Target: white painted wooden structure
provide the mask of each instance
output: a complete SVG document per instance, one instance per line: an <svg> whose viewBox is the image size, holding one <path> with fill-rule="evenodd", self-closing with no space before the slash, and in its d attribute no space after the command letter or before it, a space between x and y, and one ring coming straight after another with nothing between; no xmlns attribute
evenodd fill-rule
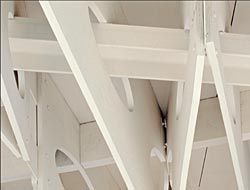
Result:
<svg viewBox="0 0 250 190"><path fill-rule="evenodd" d="M171 190L205 190L210 189L231 190L250 190L250 26L250 2L208 1L173 1L165 2L143 1L139 2L111 1L1 1L1 166L1 188L7 190L23 189L44 190L80 189L101 190Z"/></svg>

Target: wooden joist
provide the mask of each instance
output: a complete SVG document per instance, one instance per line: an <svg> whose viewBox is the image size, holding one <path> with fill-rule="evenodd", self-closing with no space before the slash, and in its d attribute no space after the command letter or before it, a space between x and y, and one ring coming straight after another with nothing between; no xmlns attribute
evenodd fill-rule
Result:
<svg viewBox="0 0 250 190"><path fill-rule="evenodd" d="M112 24L98 23L100 24L93 24L93 28L100 53L106 69L110 76L117 77L124 77L144 79L169 80L172 81L184 81L185 71L187 67L188 47L189 32L181 29L156 28L152 27L135 26ZM9 21L10 35L10 45L12 52L13 62L15 70L21 70L39 72L46 72L71 74L71 71L63 54L48 24L36 21L22 18L16 18ZM250 81L248 74L250 70L250 66L249 62L250 58L250 36L237 34L224 33L220 33L222 51L221 55L224 67L226 83L236 85L250 86ZM215 83L210 68L207 62L205 65L203 82L208 83ZM29 65L26 61L29 60Z"/></svg>

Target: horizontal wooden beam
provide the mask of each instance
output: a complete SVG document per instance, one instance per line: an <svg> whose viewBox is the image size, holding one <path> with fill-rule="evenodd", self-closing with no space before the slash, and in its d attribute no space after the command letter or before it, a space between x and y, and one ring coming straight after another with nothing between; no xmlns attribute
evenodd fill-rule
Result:
<svg viewBox="0 0 250 190"><path fill-rule="evenodd" d="M93 28L98 46L107 71L111 77L125 77L143 79L168 80L171 81L184 81L188 52L187 52L189 32L181 29L174 29L110 24L93 24ZM63 54L48 24L22 18L10 20L9 24L10 32L10 45L12 52L13 62L15 70L21 70L37 72L49 72L56 73L71 74L71 71ZM226 83L230 84L246 86L250 86L250 78L248 77L250 70L250 35L244 35L225 33L220 33L222 51L221 55L224 67ZM207 63L205 65L203 83L214 83L210 67Z"/></svg>

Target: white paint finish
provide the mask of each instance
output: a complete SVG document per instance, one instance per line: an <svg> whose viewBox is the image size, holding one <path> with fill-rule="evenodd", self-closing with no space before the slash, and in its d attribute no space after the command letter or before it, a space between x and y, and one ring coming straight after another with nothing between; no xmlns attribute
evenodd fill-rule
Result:
<svg viewBox="0 0 250 190"><path fill-rule="evenodd" d="M175 115L176 113L176 119L178 119L180 115L182 109L183 99L184 88L185 82L178 82L177 85L176 101L176 110Z"/></svg>
<svg viewBox="0 0 250 190"><path fill-rule="evenodd" d="M134 102L133 93L131 87L130 82L128 78L124 78L112 77L111 80L121 100L125 106L129 111L133 111L134 106Z"/></svg>
<svg viewBox="0 0 250 190"><path fill-rule="evenodd" d="M188 66L186 71L184 88L183 92L182 105L179 117L176 119L177 88L178 88L177 84L174 85L172 91L170 107L168 117L168 129L167 133L168 137L168 145L173 153L171 166L172 174L172 179L173 189L178 189L182 190L186 189L187 185L188 172L189 164L191 158L191 154L192 150L198 110L200 99L203 72L205 61L205 56L203 55L202 48L201 34L202 24L200 19L201 9L200 3L197 3L195 7L193 21L191 25L190 35L189 52L189 56L187 64Z"/></svg>
<svg viewBox="0 0 250 190"><path fill-rule="evenodd" d="M216 1L215 4L215 8L214 6L217 15L218 31L229 31L231 19L231 10L230 3L234 2L232 1Z"/></svg>
<svg viewBox="0 0 250 190"><path fill-rule="evenodd" d="M67 103L78 120L80 124L81 123L92 121L94 120L94 118L84 97L73 75L54 74L50 74L51 77L65 99Z"/></svg>
<svg viewBox="0 0 250 190"><path fill-rule="evenodd" d="M35 104L31 95L30 89L31 89L30 81L31 79L30 75L25 73L25 88L23 84L23 92L25 89L25 97L23 98L21 97L18 89L16 84L13 72L11 56L8 39L8 17L7 17L10 5L9 2L1 2L1 52L1 97L11 125L23 159L25 160L30 167L33 177L36 178L37 172L37 152L35 132Z"/></svg>
<svg viewBox="0 0 250 190"><path fill-rule="evenodd" d="M163 80L174 80L172 81L184 80L186 66L187 54L188 34L179 29L153 28L154 27L133 26L112 24L94 24L94 30L96 39L99 45L100 52L108 71L111 76ZM66 61L58 45L55 40L50 28L44 24L34 24L34 20L29 21L21 19L13 20L10 23L10 42L13 55L13 62L16 69L44 72L48 72L71 73ZM246 85L250 84L248 75L249 69L249 48L243 48L248 46L250 40L248 35L244 35L225 33L221 33L222 59L225 69L225 74L227 83ZM206 64L203 82L213 83L213 78L208 64ZM27 65L27 59L32 63ZM30 52L36 53L31 55Z"/></svg>
<svg viewBox="0 0 250 190"><path fill-rule="evenodd" d="M247 57L249 57L250 55L250 34L243 34L225 33L225 32L219 34L220 39L220 46L222 53L225 52L226 54L230 54L243 55ZM225 64L227 63L222 63Z"/></svg>
<svg viewBox="0 0 250 190"><path fill-rule="evenodd" d="M223 74L222 66L218 59L216 54L214 42L208 42L206 45L207 53L209 62L211 65L212 70L215 81L216 91L217 89L223 120L228 140L235 172L239 189L249 189L250 185L248 179L250 175L249 166L250 162L248 154L250 153L246 150L246 145L241 139L241 131L239 123L235 124L233 120L232 108L229 101L233 101L228 99L228 93L231 93L227 89L225 83Z"/></svg>
<svg viewBox="0 0 250 190"><path fill-rule="evenodd" d="M170 86L171 86L170 82L166 81L161 81L151 80L151 85L153 89L158 103L160 107L163 114L164 115L166 115L168 104L169 97L170 91Z"/></svg>
<svg viewBox="0 0 250 190"><path fill-rule="evenodd" d="M88 185L89 189L93 189L93 186L80 163L80 154L79 123L66 103L60 92L59 92L49 75L42 75L39 81L39 99L38 103L39 113L39 125L41 130L39 133L42 135L39 138L40 149L39 150L39 169L40 175L38 181L38 189L44 190L45 189L62 189L62 185L57 174L57 170L56 166L55 159L56 150L58 149L62 151L70 158L85 180Z"/></svg>
<svg viewBox="0 0 250 190"><path fill-rule="evenodd" d="M20 158L21 156L20 151L17 144L16 140L11 127L7 114L4 107L1 107L1 140L9 149L17 158Z"/></svg>
<svg viewBox="0 0 250 190"><path fill-rule="evenodd" d="M209 190L212 188L224 190L233 190L238 189L233 167L229 149L228 144L224 144L226 145L222 145L208 148L207 154L204 167L203 176L202 176L200 189L205 190Z"/></svg>
<svg viewBox="0 0 250 190"><path fill-rule="evenodd" d="M8 40L8 29L7 25L8 19L8 13L10 4L7 2L1 2L1 56L1 70L2 68L1 77L1 98L5 107L7 113L12 127L16 137L17 142L24 160L28 161L30 159L26 144L24 143L23 133L25 129L25 113L24 102L20 96L16 84L14 77L13 71L11 67L11 58Z"/></svg>
<svg viewBox="0 0 250 190"><path fill-rule="evenodd" d="M240 71L238 68L238 64L232 65L235 63L239 62L243 63L241 60L248 57L248 42L247 40L243 41L243 39L247 39L247 37L241 39L242 46L238 45L240 44L239 42L237 46L234 42L232 43L228 43L224 45L225 48L229 47L228 54L231 50L231 52L235 52L236 54L241 52L242 54L239 59L238 55L233 57L235 57L235 59L228 55L227 56L231 63L234 63L231 65L229 65L230 71L228 75L229 76L233 78L238 75L239 76L240 75L242 82L243 80L247 81L249 73L247 69L249 64L248 63L247 65L248 61L245 61L246 64L243 64L243 66ZM25 54L26 58L22 60L26 61L24 60L26 59L27 61L27 57L39 58L39 60L42 64L46 60L42 54L38 56L39 50L38 52L37 50L36 55ZM225 136L221 138L219 137L215 139L213 139L214 142L218 140L219 143L219 140L221 144L222 140L224 144L226 139L226 138ZM243 117L248 120L247 115L248 117L248 112L246 110L246 115ZM246 140L247 136L243 133L243 140ZM204 142L203 145L206 146L210 144L206 141L207 142L202 141ZM246 103L244 109L247 110L248 103L247 105ZM211 132L211 136L212 138L213 134L217 135L216 133ZM209 69L208 70L210 73L210 69L209 66L207 66L205 67ZM53 61L57 59L51 59L51 64L52 62ZM246 74L245 77L243 77L244 73L243 72L247 73ZM126 67L125 63L127 63L127 61L124 61L124 64ZM247 126L245 125L241 127L243 128L242 129ZM146 72L150 71L150 69L147 69ZM171 69L169 69L169 72L173 70ZM240 51L236 50L239 49L240 46ZM51 52L45 52L49 54ZM147 51L143 51L146 53L147 53ZM205 74L205 79L206 77L206 73ZM162 68L164 67L160 67L158 68ZM210 136L210 132L209 130L209 134ZM236 47L237 49L233 48ZM125 73L124 75L121 76L125 76ZM15 58L18 59L18 57ZM65 60L66 59L62 60L65 61ZM66 68L69 69L69 67ZM186 70L184 69L183 69L184 71ZM217 130L213 131L215 132ZM203 137L206 138L206 136ZM229 48L232 47L231 49ZM244 56L242 56L243 55L244 53ZM206 94L205 97L207 96ZM217 113L217 108L216 111ZM205 71L206 72L206 68Z"/></svg>
<svg viewBox="0 0 250 190"><path fill-rule="evenodd" d="M41 20L24 17L15 17L15 18L8 21L8 27L9 37L24 39L26 38L29 39L50 40L55 40L55 37L47 21L41 21Z"/></svg>
<svg viewBox="0 0 250 190"><path fill-rule="evenodd" d="M196 64L195 62L196 67L194 71L190 72L190 78L185 82L185 86L183 94L183 104L181 112L179 118L176 122L175 126L170 126L174 129L170 129L169 133L173 138L173 144L170 146L173 151L173 188L182 189L186 189L186 182L188 174L189 160L190 160L196 123L197 113L198 115L198 109L200 98L201 86L202 80L202 76L204 64L204 57L200 56L201 57L197 56ZM177 118L173 118L174 120Z"/></svg>
<svg viewBox="0 0 250 190"><path fill-rule="evenodd" d="M25 102L25 116L24 114L26 121L26 129L24 134L25 142L27 145L29 151L30 149L30 161L26 163L29 165L33 175L34 179L37 179L38 172L37 163L37 141L36 130L37 125L36 110L36 103L35 94L37 89L36 80L36 73L25 72L24 74L25 86L25 94L24 98Z"/></svg>
<svg viewBox="0 0 250 190"><path fill-rule="evenodd" d="M206 32L209 37L206 43L206 50L209 63L211 67L220 104L221 111L227 137L235 174L237 181L238 189L250 189L250 185L249 181L250 175L250 153L246 143L242 141L242 136L240 118L240 99L239 91L234 91L233 87L226 84L226 77L224 73L223 63L224 63L221 57L222 45L221 38L217 24L217 19L216 4L211 2L207 4L208 8L208 12L210 15L206 16L207 23L209 27ZM246 50L246 56L249 56L249 50ZM249 45L242 43L243 48ZM231 45L237 46L237 42ZM238 49L240 52L241 48ZM211 14L213 15L211 18Z"/></svg>
<svg viewBox="0 0 250 190"><path fill-rule="evenodd" d="M108 147L103 137L99 128L96 123L97 122L92 122L94 123L83 124L79 127L81 127L80 131L81 135L81 162L84 167L85 168L86 168L105 165L108 163L114 163L112 156Z"/></svg>
<svg viewBox="0 0 250 190"><path fill-rule="evenodd" d="M133 93L131 87L130 80L128 78L124 78L123 76L122 81L125 92L127 105L128 106L128 110L132 112L134 108L134 102Z"/></svg>
<svg viewBox="0 0 250 190"><path fill-rule="evenodd" d="M2 141L1 144L1 183L5 183L22 179L26 179L31 177L32 174L31 173L26 162L21 158L16 158L5 145Z"/></svg>
<svg viewBox="0 0 250 190"><path fill-rule="evenodd" d="M157 157L155 158L157 158L159 162L162 162L160 163L166 162L165 154L161 154L163 153L158 149L154 147L155 148L152 148L150 156L151 156L151 158Z"/></svg>
<svg viewBox="0 0 250 190"><path fill-rule="evenodd" d="M57 173L60 174L71 172L73 172L78 171L77 167L75 165L71 164L72 165L66 165L57 167Z"/></svg>
<svg viewBox="0 0 250 190"><path fill-rule="evenodd" d="M127 185L128 189L153 189L154 187L150 170L148 169L149 163L146 157L150 155L150 151L153 145L163 149L163 140L158 109L150 85L147 81L133 81L131 85L133 91L135 103L135 108L133 112L129 112L122 104L114 88L108 75L104 69L103 64L98 53L88 14L87 4L83 2L68 3L64 2L59 4L54 2L40 2L62 48L71 68L86 99L95 117L99 127L105 139ZM82 19L82 24L72 22L76 17ZM64 14L69 11L71 14ZM142 131L146 132L142 135ZM131 141L127 141L128 137Z"/></svg>
<svg viewBox="0 0 250 190"><path fill-rule="evenodd" d="M150 48L163 49L188 50L188 32L182 29L162 28L141 26L131 25L126 25L103 23L92 23L93 31L99 46L119 46L139 48L139 47ZM17 18L10 20L8 25L9 29L9 34L11 39L24 40L43 40L48 41L47 43L55 41L56 39L52 31L47 22L42 22L38 20L34 19L21 18L17 17ZM20 46L16 46L14 51L21 51ZM48 50L44 49L39 51L45 51L49 52ZM61 53L58 49L56 53Z"/></svg>
<svg viewBox="0 0 250 190"><path fill-rule="evenodd" d="M187 54L184 52L155 51L149 50L151 49L137 50L119 47L115 48L107 48L111 55L119 55L120 57L113 60L108 58L104 58L104 63L107 67L107 71L111 77L125 77L143 79L159 80L182 81L183 82L186 68L185 62L187 58ZM45 54L12 53L13 57L14 69L27 71L38 72L58 73L65 74L72 74L64 57L60 55L56 56ZM238 55L222 54L222 58L224 65L227 84L246 86L250 86L250 83L248 75L249 71L249 56L243 55L245 56ZM214 83L209 65L205 64L203 83ZM146 62L143 57L148 54ZM26 64L28 59L31 64ZM45 50L49 48L41 48ZM130 57L135 55L137 57Z"/></svg>

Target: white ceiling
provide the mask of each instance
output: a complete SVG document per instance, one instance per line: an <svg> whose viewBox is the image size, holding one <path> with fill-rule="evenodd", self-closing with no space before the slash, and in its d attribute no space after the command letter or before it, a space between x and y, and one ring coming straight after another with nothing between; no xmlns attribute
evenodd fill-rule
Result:
<svg viewBox="0 0 250 190"><path fill-rule="evenodd" d="M190 190L201 189L201 190L220 189L235 190L237 187L232 165L232 161L229 152L228 145L223 145L219 146L208 148L206 158L204 159L206 149L194 150L192 154L189 176L189 182ZM129 25L139 25L159 27L182 28L184 27L184 20L182 12L182 3L171 1L167 2L161 1L156 1L152 2L146 1L138 1L134 2L130 1L122 1L121 4ZM82 123L95 120L79 88L77 83L72 75L50 74L53 80L65 99L74 114L80 123ZM1 142L1 174L6 178L15 178L16 176L26 176L30 174L25 163L21 160L17 160ZM233 25L230 32L250 34L250 26L249 22L250 14L250 2L244 1L238 1L235 14ZM151 81L151 84L156 96L159 106L165 116L166 113L171 82L163 81ZM34 18L45 19L44 15L38 2L27 1L25 2L18 2L16 8L18 16L32 17ZM214 85L207 84L203 84L202 88L201 99L204 99L216 96L216 90ZM120 179L117 174L117 170L111 168L117 166L110 166L109 170L113 173L115 179L117 177L116 181ZM12 164L16 165L14 175L13 172L9 172L9 168ZM205 162L201 182L200 179L204 160ZM106 168L100 170L106 171L108 169ZM229 11L232 11L231 6ZM77 176L73 179L76 180Z"/></svg>

